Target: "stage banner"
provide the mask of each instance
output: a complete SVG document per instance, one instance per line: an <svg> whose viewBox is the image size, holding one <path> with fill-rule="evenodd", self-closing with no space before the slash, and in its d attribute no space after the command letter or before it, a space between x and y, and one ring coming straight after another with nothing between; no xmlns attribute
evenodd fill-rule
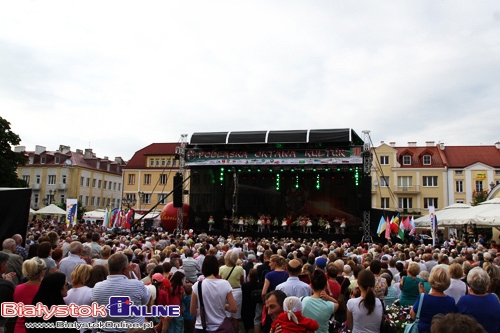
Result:
<svg viewBox="0 0 500 333"><path fill-rule="evenodd" d="M75 225L77 221L77 207L78 203L77 199L66 199L66 224L67 226L71 225Z"/></svg>
<svg viewBox="0 0 500 333"><path fill-rule="evenodd" d="M187 150L186 155L185 165L193 166L208 165L303 165L356 164L362 164L363 160L361 156L362 150L362 146L357 147L324 149L273 149L251 150L235 150L205 151L197 149L191 149Z"/></svg>

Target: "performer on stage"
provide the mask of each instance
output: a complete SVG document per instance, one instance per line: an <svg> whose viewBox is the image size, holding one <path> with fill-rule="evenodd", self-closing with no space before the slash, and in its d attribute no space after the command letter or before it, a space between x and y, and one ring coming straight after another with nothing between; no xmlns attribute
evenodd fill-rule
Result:
<svg viewBox="0 0 500 333"><path fill-rule="evenodd" d="M238 232L244 232L244 225L245 223L243 217L240 217L237 223L239 227L238 230Z"/></svg>
<svg viewBox="0 0 500 333"><path fill-rule="evenodd" d="M331 229L330 222L327 220L326 219L325 225L325 229L329 235L330 232L330 227Z"/></svg>
<svg viewBox="0 0 500 333"><path fill-rule="evenodd" d="M213 218L213 216L210 216L208 221L209 227L209 231L212 231L212 227L215 222Z"/></svg>
<svg viewBox="0 0 500 333"><path fill-rule="evenodd" d="M264 216L262 216L258 219L257 224L258 227L257 232L263 232L264 228L264 220L263 222Z"/></svg>
<svg viewBox="0 0 500 333"><path fill-rule="evenodd" d="M268 233L269 231L270 233L271 221L271 216L269 215L268 214L265 220L265 227Z"/></svg>
<svg viewBox="0 0 500 333"><path fill-rule="evenodd" d="M283 227L283 230L286 230L288 225L287 220L286 218L283 218L281 226Z"/></svg>
<svg viewBox="0 0 500 333"><path fill-rule="evenodd" d="M306 228L306 222L307 222L305 217L304 216L300 216L300 222L301 232L303 233L307 233Z"/></svg>
<svg viewBox="0 0 500 333"><path fill-rule="evenodd" d="M346 222L345 218L342 218L340 227L342 235L343 234L345 234Z"/></svg>
<svg viewBox="0 0 500 333"><path fill-rule="evenodd" d="M312 228L312 222L310 218L308 218L306 222L306 233L308 233L312 234L311 226Z"/></svg>
<svg viewBox="0 0 500 333"><path fill-rule="evenodd" d="M340 222L341 222L339 218L337 217L335 217L334 222L333 220L335 229L335 234L339 234L340 232Z"/></svg>
<svg viewBox="0 0 500 333"><path fill-rule="evenodd" d="M229 219L226 214L223 219L223 229L225 230L229 229Z"/></svg>

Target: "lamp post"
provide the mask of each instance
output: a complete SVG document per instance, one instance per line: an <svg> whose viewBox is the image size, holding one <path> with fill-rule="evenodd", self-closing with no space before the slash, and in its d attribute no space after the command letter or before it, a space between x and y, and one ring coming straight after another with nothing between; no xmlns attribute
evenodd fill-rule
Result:
<svg viewBox="0 0 500 333"><path fill-rule="evenodd" d="M42 201L45 207L53 203L54 201L54 199L55 191L49 190L48 194L46 196Z"/></svg>
<svg viewBox="0 0 500 333"><path fill-rule="evenodd" d="M132 204L133 207L137 202L135 195L133 196L125 196L122 200L122 204L126 205L130 210Z"/></svg>
<svg viewBox="0 0 500 333"><path fill-rule="evenodd" d="M141 191L138 191L139 201L138 209L140 210L141 208L142 199L143 199L145 193Z"/></svg>

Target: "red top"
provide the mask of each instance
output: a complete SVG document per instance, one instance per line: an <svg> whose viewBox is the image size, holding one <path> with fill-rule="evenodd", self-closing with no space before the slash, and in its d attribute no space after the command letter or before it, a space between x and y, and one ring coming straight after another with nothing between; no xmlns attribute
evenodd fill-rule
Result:
<svg viewBox="0 0 500 333"><path fill-rule="evenodd" d="M14 302L18 303L22 303L26 305L31 305L34 297L39 289L40 285L27 285L24 283L16 286L13 296ZM26 333L25 321L25 317L18 317L14 329L14 333Z"/></svg>
<svg viewBox="0 0 500 333"><path fill-rule="evenodd" d="M272 323L272 329L274 330L279 323L283 332L290 333L304 333L307 331L316 331L319 327L317 321L303 316L302 315L301 311L293 312L297 318L299 324L296 324L293 320L289 320L286 311L279 314L277 319Z"/></svg>

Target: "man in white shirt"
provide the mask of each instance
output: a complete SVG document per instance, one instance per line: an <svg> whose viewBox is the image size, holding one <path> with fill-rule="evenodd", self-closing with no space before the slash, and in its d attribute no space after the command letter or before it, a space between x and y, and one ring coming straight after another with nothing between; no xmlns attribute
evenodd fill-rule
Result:
<svg viewBox="0 0 500 333"><path fill-rule="evenodd" d="M309 285L299 280L298 276L300 273L302 268L302 264L298 259L293 259L288 263L287 268L289 274L289 278L284 282L276 286L276 290L280 290L284 292L288 296L294 296L298 297L309 296L311 295L311 289Z"/></svg>
<svg viewBox="0 0 500 333"><path fill-rule="evenodd" d="M60 261L58 271L65 274L68 282L71 281L71 274L75 266L79 264L86 264L85 260L81 259L81 255L83 251L83 246L81 242L77 241L73 241L70 245L70 248L68 256L64 258Z"/></svg>

